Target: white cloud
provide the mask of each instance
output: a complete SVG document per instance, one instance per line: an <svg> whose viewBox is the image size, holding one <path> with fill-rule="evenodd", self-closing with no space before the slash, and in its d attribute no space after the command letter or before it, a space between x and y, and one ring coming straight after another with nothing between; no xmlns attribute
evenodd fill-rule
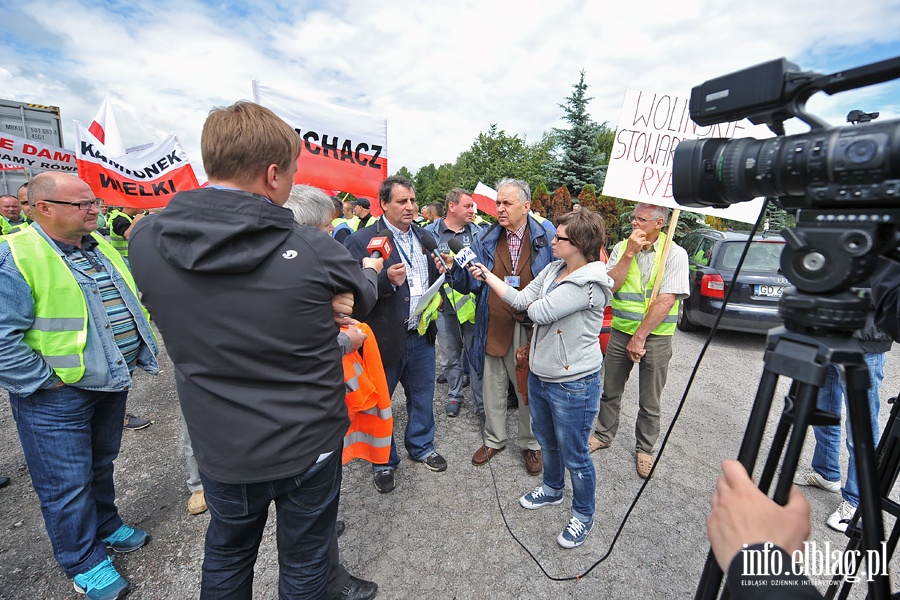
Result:
<svg viewBox="0 0 900 600"><path fill-rule="evenodd" d="M725 3L712 1L606 3L571 0L424 3L411 1L329 3L310 8L302 3L280 6L258 0L234 7L187 0L135 3L115 12L87 0L37 1L0 9L0 17L20 38L7 34L0 43L0 85L6 98L61 106L67 142L72 143L69 119L90 121L107 91L111 92L126 145L138 145L175 130L194 162L199 162L199 135L209 108L252 96L249 80L387 117L392 170L453 161L491 123L532 140L560 122L561 104L584 68L594 120L616 122L626 88L682 94L707 79L784 55L804 68L828 72L847 67L846 57L877 45L900 48L900 1L859 0L853 4L853 18L847 18L847 4L836 0L760 0L754 3ZM866 90L838 97L839 102L813 100L828 119L840 119L851 107L897 114L897 102L884 107L884 94Z"/></svg>

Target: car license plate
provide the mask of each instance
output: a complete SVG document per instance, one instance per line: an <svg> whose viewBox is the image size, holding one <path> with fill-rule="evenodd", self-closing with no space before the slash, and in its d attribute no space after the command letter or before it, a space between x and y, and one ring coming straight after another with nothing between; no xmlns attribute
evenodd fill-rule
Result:
<svg viewBox="0 0 900 600"><path fill-rule="evenodd" d="M765 285L754 285L755 293L756 296L769 297L781 297L783 293L784 286Z"/></svg>

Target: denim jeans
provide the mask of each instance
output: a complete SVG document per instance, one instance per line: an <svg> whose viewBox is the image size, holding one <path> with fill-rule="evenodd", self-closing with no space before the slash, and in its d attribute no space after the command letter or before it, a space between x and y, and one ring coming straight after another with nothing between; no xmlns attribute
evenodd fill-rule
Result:
<svg viewBox="0 0 900 600"><path fill-rule="evenodd" d="M839 425L813 427L816 443L812 461L812 468L828 481L841 482L840 448L841 430ZM884 377L885 353L874 353L864 355L869 372L868 400L874 443L877 447L879 439L880 388ZM819 409L841 415L842 404L847 401L843 382L838 367L833 365L829 367L827 376L818 396L817 405ZM859 489L857 480L853 441L848 417L844 421L847 436L846 445L849 452L847 479L842 491L843 498L855 507L859 505Z"/></svg>
<svg viewBox="0 0 900 600"><path fill-rule="evenodd" d="M565 469L569 470L573 491L572 515L584 522L590 521L595 511L596 472L588 447L589 436L599 409L600 394L599 371L578 380L561 383L545 382L532 373L529 374L528 389L533 431L543 451L543 485L562 492L565 484Z"/></svg>
<svg viewBox="0 0 900 600"><path fill-rule="evenodd" d="M406 397L407 422L404 441L408 454L413 460L422 461L434 452L435 420L433 407L436 365L435 346L427 337L415 334L407 336L403 352L399 361L391 365L385 365L385 371L389 392L392 396L398 382L402 387ZM373 470L396 469L400 461L395 442L396 435L392 435L389 462L385 465L373 465Z"/></svg>
<svg viewBox="0 0 900 600"><path fill-rule="evenodd" d="M336 551L335 532L341 481L341 450L337 447L332 455L298 475L273 481L247 484L226 484L211 479L200 472L210 516L206 537L201 586L201 600L251 600L255 562L272 500L276 507L276 537L279 565L279 599L314 599L325 598L333 561L329 554Z"/></svg>
<svg viewBox="0 0 900 600"><path fill-rule="evenodd" d="M114 533L123 523L116 508L113 475L113 462L119 453L124 420L127 392L95 392L64 385L60 387L38 391L28 396L10 393L11 408L34 488L39 498L45 524L55 557L69 578L89 570L107 558L106 545L100 540Z"/></svg>

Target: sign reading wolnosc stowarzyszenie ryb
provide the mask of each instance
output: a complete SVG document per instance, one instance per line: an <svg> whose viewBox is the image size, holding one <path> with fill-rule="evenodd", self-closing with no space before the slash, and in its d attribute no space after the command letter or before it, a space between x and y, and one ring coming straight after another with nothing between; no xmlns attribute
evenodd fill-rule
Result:
<svg viewBox="0 0 900 600"><path fill-rule="evenodd" d="M745 120L709 126L699 126L690 119L689 99L674 95L632 90L627 90L625 96L603 190L603 195L676 208L683 208L674 201L672 190L672 159L674 151L679 142L686 139L710 138L771 137L772 133L764 126L757 126ZM755 223L761 209L762 198L736 204L726 209L702 208L689 208L690 211L749 223Z"/></svg>

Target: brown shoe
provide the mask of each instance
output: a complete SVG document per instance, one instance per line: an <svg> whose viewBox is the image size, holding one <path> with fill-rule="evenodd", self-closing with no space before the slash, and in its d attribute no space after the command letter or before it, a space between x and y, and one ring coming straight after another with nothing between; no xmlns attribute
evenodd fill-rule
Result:
<svg viewBox="0 0 900 600"><path fill-rule="evenodd" d="M589 451L591 454L597 450L604 449L608 449L611 444L603 441L594 435L590 435L588 443Z"/></svg>
<svg viewBox="0 0 900 600"><path fill-rule="evenodd" d="M485 446L481 446L474 454L472 458L472 464L478 466L484 465L497 454L505 448L493 448Z"/></svg>
<svg viewBox="0 0 900 600"><path fill-rule="evenodd" d="M531 450L529 449L524 451L525 465L528 474L534 476L539 475L542 471L543 467L542 450Z"/></svg>
<svg viewBox="0 0 900 600"><path fill-rule="evenodd" d="M207 511L207 507L204 490L197 490L191 494L188 504L188 512L192 515L197 515Z"/></svg>
<svg viewBox="0 0 900 600"><path fill-rule="evenodd" d="M636 461L636 468L638 475L642 478L647 479L650 475L653 464L653 455L638 451Z"/></svg>

